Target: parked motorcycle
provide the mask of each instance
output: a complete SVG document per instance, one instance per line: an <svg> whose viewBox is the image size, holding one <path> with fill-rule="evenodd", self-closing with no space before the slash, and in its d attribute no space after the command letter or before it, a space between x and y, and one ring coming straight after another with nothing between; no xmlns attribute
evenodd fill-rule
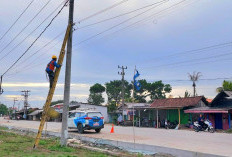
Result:
<svg viewBox="0 0 232 157"><path fill-rule="evenodd" d="M211 122L207 119L208 120L206 120L201 124L200 125L198 121L194 122L193 128L195 132L203 131L207 131L211 133L214 133L215 131L214 127L213 127Z"/></svg>

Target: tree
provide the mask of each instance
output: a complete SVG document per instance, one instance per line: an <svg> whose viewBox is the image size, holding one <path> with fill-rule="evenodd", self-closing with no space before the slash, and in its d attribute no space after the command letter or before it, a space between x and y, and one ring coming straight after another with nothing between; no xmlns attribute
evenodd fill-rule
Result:
<svg viewBox="0 0 232 157"><path fill-rule="evenodd" d="M6 105L2 104L0 104L0 114L5 115L9 114L8 113L8 109Z"/></svg>
<svg viewBox="0 0 232 157"><path fill-rule="evenodd" d="M188 75L190 79L193 83L192 87L193 85L193 95L195 98L196 94L196 83L202 75L201 74L200 72L195 73L197 72L193 72L193 74L189 74L188 72Z"/></svg>
<svg viewBox="0 0 232 157"><path fill-rule="evenodd" d="M148 95L146 95L150 97L150 100L151 102L155 100L153 99L162 99L166 98L166 94L171 92L172 90L172 88L170 84L162 84L164 83L160 80L161 81L157 81L152 83L148 83L148 88L147 86Z"/></svg>
<svg viewBox="0 0 232 157"><path fill-rule="evenodd" d="M192 95L186 90L184 94L184 98L190 97Z"/></svg>
<svg viewBox="0 0 232 157"><path fill-rule="evenodd" d="M89 92L90 90L90 94L88 99L88 103L96 105L101 105L104 101L104 97L103 99L102 93L105 92L105 87L98 83L94 84L92 87L91 85Z"/></svg>
<svg viewBox="0 0 232 157"><path fill-rule="evenodd" d="M165 84L161 81L155 81L157 82L148 83L144 78L143 80L139 80L139 81L141 85L141 89L139 91L135 90L135 92L134 97L136 102L144 103L148 101L145 100L149 99L151 103L154 99L162 99L166 98L166 94L171 92L172 88L170 85L171 84Z"/></svg>
<svg viewBox="0 0 232 157"><path fill-rule="evenodd" d="M225 81L224 79L222 86L223 87L219 87L215 90L217 90L217 92L226 91L232 91L232 82L230 81Z"/></svg>
<svg viewBox="0 0 232 157"><path fill-rule="evenodd" d="M115 101L116 105L117 104L119 103L121 99L122 87L122 81L120 80L115 80L113 81L108 82L105 84L106 88L106 93L108 97L108 103ZM124 80L125 90L125 100L129 99L130 97L131 99L131 92L132 86L128 81Z"/></svg>

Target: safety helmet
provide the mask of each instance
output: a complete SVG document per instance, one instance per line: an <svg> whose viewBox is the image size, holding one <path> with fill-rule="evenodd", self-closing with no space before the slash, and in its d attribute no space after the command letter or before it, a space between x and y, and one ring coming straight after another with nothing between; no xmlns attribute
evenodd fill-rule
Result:
<svg viewBox="0 0 232 157"><path fill-rule="evenodd" d="M53 54L52 59L56 59L58 58L54 55Z"/></svg>

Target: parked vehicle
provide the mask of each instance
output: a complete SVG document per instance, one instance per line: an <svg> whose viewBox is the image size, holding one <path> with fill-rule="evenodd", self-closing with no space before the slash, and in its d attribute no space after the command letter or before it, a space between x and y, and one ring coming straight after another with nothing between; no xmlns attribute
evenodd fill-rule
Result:
<svg viewBox="0 0 232 157"><path fill-rule="evenodd" d="M178 123L177 121L173 122L171 122L168 120L169 121L165 121L165 128L168 129L175 129L177 127Z"/></svg>
<svg viewBox="0 0 232 157"><path fill-rule="evenodd" d="M194 123L193 127L194 131L198 132L201 131L208 131L212 133L216 132L215 131L215 129L213 127L211 122L207 119L207 121L206 119L203 123L202 121L202 125L201 123L200 125L198 121L194 122Z"/></svg>
<svg viewBox="0 0 232 157"><path fill-rule="evenodd" d="M70 112L68 120L68 128L77 128L79 133L83 134L84 130L94 130L98 133L100 132L103 127L104 129L104 118L101 113L102 112L88 110L84 110L78 109L80 110L76 110L70 111Z"/></svg>

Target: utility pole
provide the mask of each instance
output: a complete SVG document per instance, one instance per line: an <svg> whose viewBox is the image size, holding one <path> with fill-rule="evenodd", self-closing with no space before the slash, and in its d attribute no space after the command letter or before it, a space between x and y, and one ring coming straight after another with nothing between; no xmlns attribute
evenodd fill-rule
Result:
<svg viewBox="0 0 232 157"><path fill-rule="evenodd" d="M13 108L13 113L14 117L13 115L15 121L16 118L15 113L16 115L16 110L14 109L15 107L15 102L18 101L17 98L13 98L15 99L12 101L14 101Z"/></svg>
<svg viewBox="0 0 232 157"><path fill-rule="evenodd" d="M118 74L122 76L122 94L121 92L122 100L122 108L124 112L124 109L125 105L124 107L125 103L124 97L125 95L125 84L124 79L125 73L125 69L127 69L127 65L126 67L122 66L121 68L118 64L118 68L122 70L122 72L118 72ZM124 120L124 116L122 112L123 122Z"/></svg>
<svg viewBox="0 0 232 157"><path fill-rule="evenodd" d="M1 74L0 81L0 95L4 92L2 88L2 76Z"/></svg>
<svg viewBox="0 0 232 157"><path fill-rule="evenodd" d="M71 66L72 48L72 40L73 26L73 22L74 4L74 0L70 0L69 3L69 17L68 24L72 24L70 34L69 32L69 36L67 44L67 50L66 61L65 78L64 95L63 111L62 116L62 121L61 138L60 143L62 146L66 146L67 145L68 131L68 124L67 126L68 120L69 105L70 99L70 89L71 71Z"/></svg>
<svg viewBox="0 0 232 157"><path fill-rule="evenodd" d="M29 92L31 91L27 90L21 91L23 93L22 96L24 96L24 113L23 117L26 121L27 117L27 107L29 107L28 100Z"/></svg>

